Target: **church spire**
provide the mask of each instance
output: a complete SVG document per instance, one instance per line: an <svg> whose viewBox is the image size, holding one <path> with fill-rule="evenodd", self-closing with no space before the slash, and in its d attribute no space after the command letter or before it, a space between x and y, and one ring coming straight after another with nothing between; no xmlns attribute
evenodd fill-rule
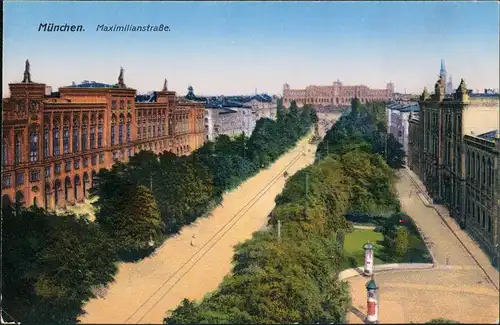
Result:
<svg viewBox="0 0 500 325"><path fill-rule="evenodd" d="M445 63L444 59L441 59L440 75L440 76L445 77L446 77L446 72Z"/></svg>

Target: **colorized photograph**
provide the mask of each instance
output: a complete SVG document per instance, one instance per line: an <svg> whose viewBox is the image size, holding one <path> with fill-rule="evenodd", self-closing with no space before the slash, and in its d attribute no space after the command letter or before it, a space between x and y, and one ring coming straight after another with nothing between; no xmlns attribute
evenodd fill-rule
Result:
<svg viewBox="0 0 500 325"><path fill-rule="evenodd" d="M442 324L499 324L500 206L500 98L499 3L495 1L371 1L8 1L3 1L1 252L1 289L0 318L2 324Z"/></svg>

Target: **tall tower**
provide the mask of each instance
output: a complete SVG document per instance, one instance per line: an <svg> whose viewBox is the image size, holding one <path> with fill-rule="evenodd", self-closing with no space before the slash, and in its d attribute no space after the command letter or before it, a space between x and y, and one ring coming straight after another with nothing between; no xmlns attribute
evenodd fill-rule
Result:
<svg viewBox="0 0 500 325"><path fill-rule="evenodd" d="M440 72L439 76L445 81L447 80L446 76L447 72L446 73L445 63L444 59L441 59L441 63Z"/></svg>
<svg viewBox="0 0 500 325"><path fill-rule="evenodd" d="M449 94L453 93L454 92L453 85L452 77L451 74L446 84L446 93Z"/></svg>

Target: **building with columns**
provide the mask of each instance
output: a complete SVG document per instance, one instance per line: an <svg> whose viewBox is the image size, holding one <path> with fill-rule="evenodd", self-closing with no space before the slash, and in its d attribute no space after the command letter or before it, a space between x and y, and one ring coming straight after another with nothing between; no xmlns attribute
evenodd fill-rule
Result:
<svg viewBox="0 0 500 325"><path fill-rule="evenodd" d="M358 98L362 104L373 101L389 101L394 93L394 83L388 83L385 89L372 89L363 85L347 86L338 80L331 85L323 86L308 86L304 89L291 89L288 84L284 84L283 89L283 105L288 108L293 100L299 107L304 105L309 104L315 107L329 106L338 107L345 107L350 106L352 98Z"/></svg>
<svg viewBox="0 0 500 325"><path fill-rule="evenodd" d="M474 94L467 88L463 79L455 92L449 96L445 96L445 80L441 76L435 85L435 92L431 96L425 88L419 101L420 109L418 116L413 116L410 120L408 166L419 175L429 193L436 203L441 203L447 206L451 215L483 248L494 259L498 259L498 245L500 241L500 177L499 94Z"/></svg>
<svg viewBox="0 0 500 325"><path fill-rule="evenodd" d="M175 92L168 91L166 81L161 91L157 91L147 98L136 94L136 90L125 86L122 68L116 85L89 82L60 88L58 92L46 94L46 84L32 82L29 64L27 60L23 82L9 84L11 97L3 99L2 121L2 204L17 203L28 206L33 204L50 209L83 201L93 184L94 177L101 168L110 168L115 161L127 161L129 157L142 150L151 150L157 153L167 150L180 155L187 154L201 146L204 142L203 105L179 102L175 97Z"/></svg>

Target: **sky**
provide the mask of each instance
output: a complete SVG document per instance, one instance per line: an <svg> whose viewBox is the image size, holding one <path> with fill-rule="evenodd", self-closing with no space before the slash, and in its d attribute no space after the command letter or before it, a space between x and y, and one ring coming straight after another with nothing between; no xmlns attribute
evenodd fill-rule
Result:
<svg viewBox="0 0 500 325"><path fill-rule="evenodd" d="M456 88L462 77L470 89L499 88L499 4L494 2L206 2L38 2L4 1L3 96L8 96L8 83L22 81L25 60L30 59L32 80L57 88L88 80L113 84L117 82L120 67L124 67L125 83L141 92L161 90L164 78L168 79L169 89L185 95L190 84L198 95L228 95L260 93L281 94L285 81L293 89L300 89L310 85L329 85L338 79L347 85L363 84L372 88L385 88L387 82L393 81L396 92L420 93L425 85L431 90L438 77L441 58L445 59L448 75L452 75ZM169 25L170 32L100 32L95 29L100 25ZM84 25L85 32L38 32L40 23Z"/></svg>

